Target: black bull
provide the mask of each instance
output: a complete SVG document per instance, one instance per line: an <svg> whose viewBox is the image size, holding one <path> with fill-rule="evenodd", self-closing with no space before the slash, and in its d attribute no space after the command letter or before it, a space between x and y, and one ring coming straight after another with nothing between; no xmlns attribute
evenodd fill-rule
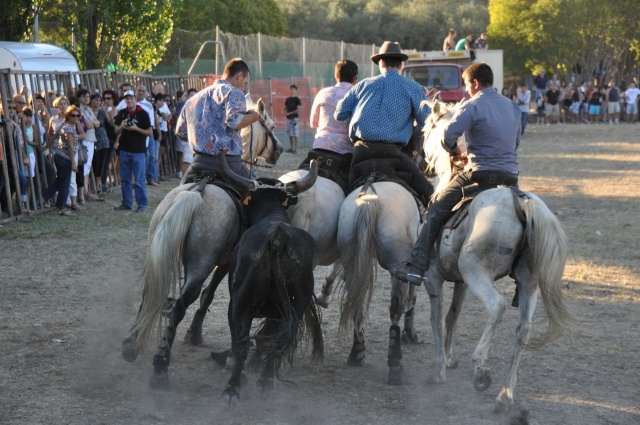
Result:
<svg viewBox="0 0 640 425"><path fill-rule="evenodd" d="M322 338L319 315L313 300L314 281L313 272L314 238L305 231L291 225L284 206L290 195L278 180L260 179L269 186L251 191L249 201L249 228L245 231L236 248L230 268L229 288L230 298L228 315L235 365L231 377L223 394L229 404L234 407L238 400L242 369L248 356L251 325L254 318L266 318L256 335L257 355L263 357L262 370L257 384L263 393L273 388L273 379L283 361L291 361L298 341L298 334L303 316L313 343L312 357L314 361L322 359ZM271 188L279 184L280 188Z"/></svg>

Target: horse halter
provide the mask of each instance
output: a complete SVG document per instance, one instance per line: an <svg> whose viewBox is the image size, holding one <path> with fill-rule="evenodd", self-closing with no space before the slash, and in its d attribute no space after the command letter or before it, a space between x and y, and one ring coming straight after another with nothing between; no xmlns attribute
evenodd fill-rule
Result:
<svg viewBox="0 0 640 425"><path fill-rule="evenodd" d="M266 165L261 165L257 164L257 158L267 149L268 139L272 139L271 140L275 148L277 144L275 136L272 131L268 127L264 119L261 116L258 121L265 131L265 136L264 145L261 151L256 153L255 158L253 156L253 142L254 138L253 125L250 126L250 138L249 149L251 154L250 161L242 161L245 163L250 164L251 167L255 166L257 167L272 168L272 166Z"/></svg>

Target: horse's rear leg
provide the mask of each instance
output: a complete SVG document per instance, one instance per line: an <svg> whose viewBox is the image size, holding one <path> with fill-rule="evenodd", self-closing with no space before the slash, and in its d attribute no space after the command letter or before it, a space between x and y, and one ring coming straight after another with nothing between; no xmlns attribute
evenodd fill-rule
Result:
<svg viewBox="0 0 640 425"><path fill-rule="evenodd" d="M529 268L525 265L516 271L516 283L518 287L519 299L519 322L516 328L516 341L510 367L507 374L502 388L497 398L495 407L497 412L507 411L514 405L514 393L517 382L517 371L522 354L529 340L532 324L532 319L535 311L537 300L537 282L533 276L525 269Z"/></svg>
<svg viewBox="0 0 640 425"><path fill-rule="evenodd" d="M399 325L401 319L405 312L407 302L410 298L410 284L401 282L396 279L392 279L392 284L390 310L390 314L391 324L389 332L389 339L388 362L389 371L388 376L388 384L393 385L400 385L404 383L404 375L402 363L402 336ZM415 292L413 295L415 301Z"/></svg>
<svg viewBox="0 0 640 425"><path fill-rule="evenodd" d="M215 292L221 282L227 274L229 269L229 265L223 266L216 266L210 283L202 292L200 299L200 306L194 315L190 328L187 331L184 340L187 344L199 346L203 344L202 329L204 319L213 300Z"/></svg>
<svg viewBox="0 0 640 425"><path fill-rule="evenodd" d="M347 365L353 367L363 367L365 360L365 348L364 329L354 329L353 336L353 341L352 348L350 354L348 358Z"/></svg>
<svg viewBox="0 0 640 425"><path fill-rule="evenodd" d="M484 363L488 357L488 353L497 327L500 322L508 304L502 295L497 291L493 285L493 279L487 275L483 276L476 272L476 276L472 280L465 278L465 282L467 282L472 293L483 302L488 313L488 317L484 332L477 347L472 355L472 359L474 364L474 388L478 391L484 391L488 389L492 381L489 368L485 368Z"/></svg>
<svg viewBox="0 0 640 425"><path fill-rule="evenodd" d="M197 298L201 287L203 279L200 280L196 286L195 281L189 278L184 288L182 295L172 305L169 315L168 324L165 330L160 344L153 357L153 374L150 381L151 388L169 388L169 379L168 368L170 364L171 350L175 337L177 327L184 317L187 309Z"/></svg>
<svg viewBox="0 0 640 425"><path fill-rule="evenodd" d="M424 342L419 336L415 328L414 315L415 311L416 295L416 285L411 285L409 289L409 293L408 298L406 304L406 311L404 315L404 326L402 334L402 342L406 344L421 344Z"/></svg>
<svg viewBox="0 0 640 425"><path fill-rule="evenodd" d="M331 301L334 289L335 282L338 276L342 271L342 265L339 259L333 265L329 274L326 278L320 293L315 296L317 304L324 308L328 308Z"/></svg>
<svg viewBox="0 0 640 425"><path fill-rule="evenodd" d="M445 319L445 336L444 345L447 368L454 369L458 367L459 362L453 359L452 349L453 335L456 329L462 308L467 292L467 287L463 281L457 281L454 285L454 290L449 311Z"/></svg>

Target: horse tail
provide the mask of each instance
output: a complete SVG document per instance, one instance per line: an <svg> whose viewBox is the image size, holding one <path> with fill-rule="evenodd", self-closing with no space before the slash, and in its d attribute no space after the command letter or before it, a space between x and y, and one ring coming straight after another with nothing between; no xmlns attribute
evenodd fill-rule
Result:
<svg viewBox="0 0 640 425"><path fill-rule="evenodd" d="M376 274L377 248L377 242L375 233L379 207L378 194L374 193L366 193L358 198L355 203L355 211L353 215L354 228L352 230L352 238L345 247L341 249L341 260L344 270L343 278L345 285L341 306L340 331L344 336L348 336L352 322L357 330L362 329L372 297Z"/></svg>
<svg viewBox="0 0 640 425"><path fill-rule="evenodd" d="M541 298L546 309L548 318L548 326L543 335L529 342L528 347L537 348L558 337L563 330L568 330L578 319L567 307L562 291L561 281L568 253L568 244L566 235L559 221L543 202L536 198L529 198L522 204L527 220L525 237L531 248L533 254L532 261L533 273L537 275Z"/></svg>
<svg viewBox="0 0 640 425"><path fill-rule="evenodd" d="M184 241L190 227L194 214L203 203L202 198L198 192L184 191L177 196L173 204L161 220L149 240L149 246L146 258L143 277L142 302L137 318L132 328L132 333L138 334L136 346L138 352L144 352L156 323L160 323L161 314L171 290L179 287L180 270Z"/></svg>
<svg viewBox="0 0 640 425"><path fill-rule="evenodd" d="M304 315L304 326L306 333L308 333L312 343L312 364L322 364L324 353L324 346L321 326L322 320L320 310L314 298L309 303Z"/></svg>

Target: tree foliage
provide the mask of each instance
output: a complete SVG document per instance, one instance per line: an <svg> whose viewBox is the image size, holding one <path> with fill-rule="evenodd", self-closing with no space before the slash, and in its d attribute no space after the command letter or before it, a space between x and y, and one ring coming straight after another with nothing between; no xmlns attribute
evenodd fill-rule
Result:
<svg viewBox="0 0 640 425"><path fill-rule="evenodd" d="M176 28L192 31L206 31L213 30L218 26L222 31L240 35L261 33L266 35L281 36L286 36L286 19L276 4L275 0L262 0L258 1L244 0L184 0L183 8L175 15L175 22Z"/></svg>
<svg viewBox="0 0 640 425"><path fill-rule="evenodd" d="M3 0L2 7L0 7L0 40L11 41L23 41L31 34L34 22L35 10L38 10L38 3L31 0Z"/></svg>
<svg viewBox="0 0 640 425"><path fill-rule="evenodd" d="M513 74L536 73L541 66L549 69L566 79L572 76L577 80L593 79L602 84L614 79L619 81L633 77L640 55L640 36L637 32L637 26L640 19L640 3L635 0L622 0L614 2L604 2L596 0L491 0L489 10L492 22L487 31L493 47L503 48L506 71Z"/></svg>
<svg viewBox="0 0 640 425"><path fill-rule="evenodd" d="M182 0L130 0L126 2L115 0L71 0L64 2L53 0L44 0L40 19L44 21L53 21L57 23L56 32L60 32L63 40L59 44L74 52L81 67L90 69L105 67L112 61L122 68L132 72L144 72L160 61L173 30L173 12L181 6ZM72 34L76 44L72 44L69 34Z"/></svg>
<svg viewBox="0 0 640 425"><path fill-rule="evenodd" d="M447 2L441 2L418 0L281 0L280 5L288 21L288 37L302 37L361 44L381 44L386 40L399 41L404 48L412 48L420 50L439 50L450 27L454 27L460 36L471 34L478 35L486 30L489 20L487 1L451 0Z"/></svg>

